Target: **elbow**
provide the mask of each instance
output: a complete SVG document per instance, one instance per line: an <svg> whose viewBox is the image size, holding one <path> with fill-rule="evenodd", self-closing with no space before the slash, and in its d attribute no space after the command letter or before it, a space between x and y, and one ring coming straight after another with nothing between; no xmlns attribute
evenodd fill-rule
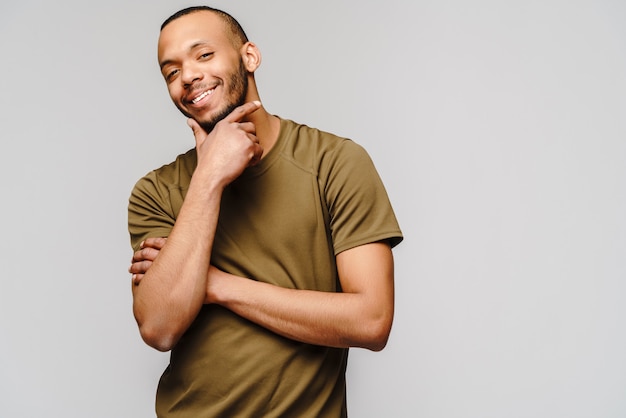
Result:
<svg viewBox="0 0 626 418"><path fill-rule="evenodd" d="M162 352L170 351L176 344L179 337L171 332L168 332L146 324L139 325L140 336L146 344L155 349Z"/></svg>
<svg viewBox="0 0 626 418"><path fill-rule="evenodd" d="M372 321L368 323L364 332L361 347L376 352L382 351L387 344L390 335L392 324L392 316L387 316Z"/></svg>
<svg viewBox="0 0 626 418"><path fill-rule="evenodd" d="M181 328L176 328L176 323L172 318L168 318L164 316L153 313L149 313L139 308L139 306L136 302L133 308L134 317L137 323L140 335L143 341L149 346L159 351L164 352L170 351L176 344L184 332Z"/></svg>
<svg viewBox="0 0 626 418"><path fill-rule="evenodd" d="M387 344L389 338L391 327L379 326L372 332L368 340L368 346L364 347L372 351L378 352L383 350Z"/></svg>
<svg viewBox="0 0 626 418"><path fill-rule="evenodd" d="M374 352L378 352L382 351L385 347L387 343L387 338L383 339L379 339L374 341L367 347L366 348Z"/></svg>
<svg viewBox="0 0 626 418"><path fill-rule="evenodd" d="M140 335L143 341L149 346L159 351L164 352L171 350L176 344L182 334L171 326L171 321L167 321L163 318L146 318L135 309L135 318L138 325Z"/></svg>

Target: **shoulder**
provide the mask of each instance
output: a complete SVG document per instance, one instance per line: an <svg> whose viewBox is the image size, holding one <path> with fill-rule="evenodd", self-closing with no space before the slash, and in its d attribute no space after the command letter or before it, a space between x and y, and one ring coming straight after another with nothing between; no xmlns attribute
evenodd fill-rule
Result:
<svg viewBox="0 0 626 418"><path fill-rule="evenodd" d="M304 165L312 165L312 169L316 171L327 169L342 161L352 161L355 159L369 158L365 149L350 138L344 137L319 129L289 120L283 119L281 123L282 136L284 136L284 145L282 149L283 156L290 158Z"/></svg>
<svg viewBox="0 0 626 418"><path fill-rule="evenodd" d="M137 250L141 241L149 237L159 237L168 236L174 224L179 212L195 166L196 161L195 150L191 150L186 153L180 155L172 162L148 173L136 182L129 198L128 209L128 224L132 247Z"/></svg>
<svg viewBox="0 0 626 418"><path fill-rule="evenodd" d="M195 147L183 154L178 155L175 160L156 169L151 171L137 181L133 191L143 190L150 188L163 189L163 191L173 188L178 189L186 189L188 186L197 162Z"/></svg>
<svg viewBox="0 0 626 418"><path fill-rule="evenodd" d="M350 139L313 127L287 119L281 119L281 132L290 143L300 145L304 147L317 147L325 149L331 149L347 141L351 141Z"/></svg>

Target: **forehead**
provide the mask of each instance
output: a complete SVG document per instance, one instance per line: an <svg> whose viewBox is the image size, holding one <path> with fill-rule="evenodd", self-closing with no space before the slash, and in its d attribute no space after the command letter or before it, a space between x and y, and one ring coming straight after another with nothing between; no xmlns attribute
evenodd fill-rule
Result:
<svg viewBox="0 0 626 418"><path fill-rule="evenodd" d="M227 27L223 19L213 12L207 11L198 11L180 17L174 20L164 27L159 36L158 47L158 55L160 60L166 54L184 51L190 48L191 46L200 42L216 46L220 46L229 44L228 31Z"/></svg>

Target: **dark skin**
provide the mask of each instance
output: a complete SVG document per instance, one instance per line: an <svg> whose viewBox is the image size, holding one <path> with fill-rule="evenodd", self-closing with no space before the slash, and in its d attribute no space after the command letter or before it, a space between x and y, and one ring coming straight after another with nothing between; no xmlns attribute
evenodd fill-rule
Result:
<svg viewBox="0 0 626 418"><path fill-rule="evenodd" d="M188 115L196 143L198 163L181 210L169 237L145 239L141 249L134 254L131 265L134 313L143 339L151 346L162 351L170 350L189 327L204 304L217 304L257 324L285 337L311 344L338 347L362 347L378 351L385 346L392 325L394 306L393 259L390 247L387 242L376 242L349 249L335 256L342 293L284 288L223 272L211 265L211 255L222 194L225 187L272 148L278 136L280 122L260 104L254 73L262 60L256 45L250 42L236 46L221 19L211 12L203 11L181 17L164 27L159 40L159 58L171 97L175 104ZM245 102L217 123L211 132L207 132L195 121L208 122L231 104L237 88L230 81L241 65L246 72L248 85L245 95Z"/></svg>
<svg viewBox="0 0 626 418"><path fill-rule="evenodd" d="M150 267L167 241L167 238L160 238L149 238L141 243L141 249L133 254L129 271L132 275L132 284L138 286L145 273Z"/></svg>

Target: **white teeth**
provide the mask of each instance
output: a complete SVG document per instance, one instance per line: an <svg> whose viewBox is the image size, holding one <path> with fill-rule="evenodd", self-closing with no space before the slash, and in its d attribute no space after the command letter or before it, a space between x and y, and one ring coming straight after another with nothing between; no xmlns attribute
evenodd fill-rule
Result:
<svg viewBox="0 0 626 418"><path fill-rule="evenodd" d="M208 90L192 100L193 105L194 104L198 102L205 97L213 93L214 90Z"/></svg>

